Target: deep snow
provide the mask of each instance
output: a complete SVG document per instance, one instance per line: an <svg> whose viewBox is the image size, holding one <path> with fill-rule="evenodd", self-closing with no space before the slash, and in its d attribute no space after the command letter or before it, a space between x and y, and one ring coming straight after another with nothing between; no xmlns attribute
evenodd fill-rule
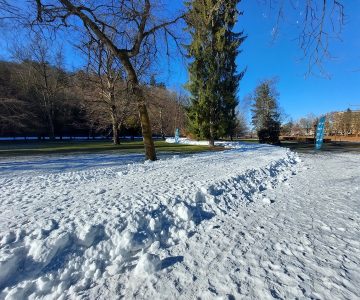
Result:
<svg viewBox="0 0 360 300"><path fill-rule="evenodd" d="M168 298L201 299L268 298L320 298L355 299L360 292L360 199L360 155L302 155L301 159L294 153L282 148L261 145L231 144L234 150L183 157L173 157L155 162L135 163L114 165L117 160L100 159L98 168L94 166L96 156L74 169L62 168L61 159L52 158L52 163L41 162L41 169L34 160L30 168L23 167L19 170L3 167L0 174L0 298L74 298L111 299L121 297L155 299Z"/></svg>

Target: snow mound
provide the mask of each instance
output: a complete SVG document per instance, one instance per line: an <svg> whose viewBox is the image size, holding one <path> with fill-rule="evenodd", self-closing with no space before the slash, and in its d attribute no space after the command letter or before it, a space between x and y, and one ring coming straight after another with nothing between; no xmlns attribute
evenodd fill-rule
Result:
<svg viewBox="0 0 360 300"><path fill-rule="evenodd" d="M179 142L180 144L197 145L209 145L209 142L207 141L197 141L186 138L179 138ZM175 138L166 138L166 142L169 143L175 143Z"/></svg>
<svg viewBox="0 0 360 300"><path fill-rule="evenodd" d="M159 257L155 255L147 253L145 253L140 257L136 266L134 270L134 274L138 276L146 276L150 274L154 273L159 269L161 265L161 261Z"/></svg>
<svg viewBox="0 0 360 300"><path fill-rule="evenodd" d="M181 261L180 257L172 258L168 252L171 247L187 240L196 233L200 225L215 217L227 214L260 199L264 190L273 188L296 173L299 160L296 154L282 148L256 145L233 144L234 149L217 153L209 153L181 158L177 157L152 163L139 163L106 168L47 174L0 177L0 194L5 196L0 205L0 298L35 298L45 297L56 298L82 294L86 291L90 293L108 282L121 282L123 287L134 284L138 278L164 271L173 264Z"/></svg>
<svg viewBox="0 0 360 300"><path fill-rule="evenodd" d="M215 145L217 146L221 146L230 149L243 149L256 148L257 144L246 143L242 142L233 142L215 141ZM179 138L179 144L194 145L207 146L209 145L209 141L203 140L194 140L187 138ZM169 143L176 143L175 138L171 137L167 138L166 137L166 142ZM267 147L267 145L262 145L262 147Z"/></svg>

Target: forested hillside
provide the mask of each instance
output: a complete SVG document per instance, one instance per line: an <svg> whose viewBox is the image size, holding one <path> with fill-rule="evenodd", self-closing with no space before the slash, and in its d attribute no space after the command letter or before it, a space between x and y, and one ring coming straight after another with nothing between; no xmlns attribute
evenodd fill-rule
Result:
<svg viewBox="0 0 360 300"><path fill-rule="evenodd" d="M126 91L126 83L121 78L115 82L113 102L107 97L102 88L101 82L107 79L100 75L82 70L74 72L67 72L62 68L46 61L38 61L26 60L20 63L0 61L0 137L7 137L25 136L42 138L49 137L50 139L75 136L88 137L100 136L113 137L114 127L118 132L118 136L128 136L141 135L141 128L135 104ZM157 84L153 79L149 85L142 85L148 103L150 118L154 135L164 136L173 134L177 126L184 132L186 123L185 110L186 99L169 90L162 84ZM113 128L114 117L118 121Z"/></svg>

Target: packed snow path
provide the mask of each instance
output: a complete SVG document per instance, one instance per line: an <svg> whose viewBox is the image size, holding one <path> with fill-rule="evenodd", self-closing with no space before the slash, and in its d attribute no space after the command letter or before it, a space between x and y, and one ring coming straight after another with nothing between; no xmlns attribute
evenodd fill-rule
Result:
<svg viewBox="0 0 360 300"><path fill-rule="evenodd" d="M360 178L360 155L304 155L301 162L294 153L281 148L255 145L238 145L238 149L183 158L176 158L150 163L86 169L69 172L49 172L42 170L40 174L6 171L0 178L0 298L62 298L73 297L109 299L124 297L128 298L167 299L179 298L188 299L286 298L355 299L360 293Z"/></svg>
<svg viewBox="0 0 360 300"><path fill-rule="evenodd" d="M220 299L359 299L360 295L360 155L302 155L302 163L298 175L281 184L274 189L269 189L263 192L263 202L274 204L264 206L260 200L243 209L224 215L219 214L190 240L171 249L170 256L184 255L183 263L175 265L172 271L160 274L156 279L147 279L146 283L138 286L134 295L151 295L159 298L214 299L220 296Z"/></svg>

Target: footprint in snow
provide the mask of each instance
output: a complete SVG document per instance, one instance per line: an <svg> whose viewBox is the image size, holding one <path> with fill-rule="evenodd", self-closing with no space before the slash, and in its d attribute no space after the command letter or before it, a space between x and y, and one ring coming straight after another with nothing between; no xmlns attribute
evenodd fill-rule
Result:
<svg viewBox="0 0 360 300"><path fill-rule="evenodd" d="M100 195L105 193L107 191L104 189L100 189L96 191L95 194L96 195Z"/></svg>

